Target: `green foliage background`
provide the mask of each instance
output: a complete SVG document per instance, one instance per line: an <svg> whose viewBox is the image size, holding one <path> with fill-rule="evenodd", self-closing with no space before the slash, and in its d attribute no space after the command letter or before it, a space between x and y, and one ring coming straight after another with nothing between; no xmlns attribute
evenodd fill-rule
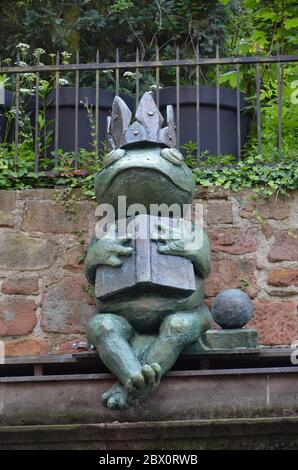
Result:
<svg viewBox="0 0 298 470"><path fill-rule="evenodd" d="M64 60L75 61L75 52L79 49L82 62L93 62L98 48L101 61L115 61L115 48L119 48L120 60L134 60L137 47L142 59L149 60L154 58L157 45L160 49L160 58L167 59L174 58L178 45L182 59L194 57L196 45L199 44L201 56L214 56L217 43L221 56L244 55L297 54L298 28L298 2L294 0L113 0L0 0L0 56L4 64L14 63L17 43L30 44L30 53L23 60L37 60L32 53L35 49L44 49L43 62L48 63L54 60L54 51L64 51ZM254 118L251 136L243 152L244 161L235 168L232 156L215 157L205 156L200 164L194 161L192 156L194 149L191 144L183 149L188 163L193 169L198 182L205 185L223 185L236 190L245 187L257 187L267 194L297 188L298 114L298 82L297 63L284 66L281 73L283 105L282 127L283 137L283 162L278 162L277 147L277 66L261 66L262 155L258 156ZM71 171L73 155L62 155L61 177L53 182L46 174L37 176L34 172L34 154L24 118L24 124L21 130L22 141L19 150L19 166L14 166L14 147L0 146L0 188L40 187L58 184L83 187L87 195L93 195L92 176L84 177ZM250 98L248 106L253 112L255 100L255 67L243 66L241 70L241 88ZM98 160L94 154L81 150L79 157L79 168L89 168L92 173L101 169L103 156ZM221 85L236 88L236 70L231 66L221 67ZM201 68L201 84L214 84L214 68ZM165 86L175 82L175 70L161 70L161 85ZM141 81L142 90L148 89L155 81L150 71L143 70ZM181 70L181 85L194 83L195 71ZM105 88L114 88L113 77L108 73L100 75L100 87ZM122 77L121 82L122 91L134 92L134 80ZM82 84L94 86L94 74L91 82L88 74L81 73ZM222 168L211 168L212 164L222 163ZM73 78L70 74L65 77L71 85ZM0 83L7 80L6 76L0 76Z"/></svg>
<svg viewBox="0 0 298 470"><path fill-rule="evenodd" d="M296 0L150 0L15 0L1 0L0 7L1 26L0 31L0 54L2 58L15 56L15 47L19 42L28 43L33 48L41 47L49 53L58 50L67 50L73 53L79 49L83 61L95 61L96 49L100 51L100 56L103 61L114 60L115 50L118 46L121 56L128 60L133 57L138 46L141 58L150 58L155 52L156 44L160 47L164 57L173 57L173 52L178 44L182 55L190 57L198 42L203 55L215 54L215 43L219 44L222 53L234 53L239 43L243 52L253 49L256 43L267 53L274 52L279 47L283 53L296 52L298 19L298 6Z"/></svg>

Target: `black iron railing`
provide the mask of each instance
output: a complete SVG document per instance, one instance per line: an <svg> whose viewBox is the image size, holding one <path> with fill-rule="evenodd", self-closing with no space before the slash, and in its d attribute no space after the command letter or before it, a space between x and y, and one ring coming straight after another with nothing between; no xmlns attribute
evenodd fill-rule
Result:
<svg viewBox="0 0 298 470"><path fill-rule="evenodd" d="M276 64L277 95L278 115L277 136L276 136L278 155L282 159L282 123L283 101L282 91L283 69L287 64L298 62L298 55L286 55L264 56L259 54L257 48L257 55L244 57L238 55L234 57L225 58L219 57L219 51L217 46L215 58L201 58L197 47L194 59L181 59L177 48L175 60L160 60L159 52L157 48L155 60L147 61L140 61L138 50L134 61L121 61L117 51L115 62L101 63L97 52L95 63L81 64L78 52L75 63L69 64L61 64L59 53L57 53L55 63L51 65L42 65L38 58L34 65L22 66L18 55L15 66L2 66L0 61L0 75L14 76L14 103L15 113L13 142L15 146L15 163L18 164L18 159L20 136L20 117L21 99L20 82L23 74L35 74L35 83L34 90L35 122L33 128L34 139L35 171L38 172L40 168L40 126L39 122L41 77L45 74L53 76L53 87L55 99L54 124L54 157L55 167L59 164L60 119L59 98L61 88L59 81L61 74L72 71L75 75L74 83L75 93L73 132L74 136L74 156L78 155L79 149L79 105L80 73L86 72L94 74L95 99L94 114L95 129L94 133L95 151L97 154L99 150L100 97L99 89L100 81L100 74L107 70L111 71L114 77L114 91L117 96L121 91L121 78L126 70L133 71L135 105L139 104L140 96L141 70L146 69L150 70L155 78L155 98L158 108L160 104L160 77L163 69L174 69L176 96L174 105L176 110L177 140L177 146L180 147L180 107L181 69L190 69L195 72L194 84L196 91L196 117L197 155L199 159L201 154L200 141L201 124L200 113L200 89L202 77L201 72L203 67L213 67L215 80L216 94L216 143L217 155L221 155L221 127L220 123L221 105L221 96L220 77L222 66L236 66L236 111L237 157L241 160L241 67L250 66L255 68L255 100L254 109L256 122L258 154L262 153L261 96L261 73L262 67ZM77 164L76 157L74 163L75 168Z"/></svg>

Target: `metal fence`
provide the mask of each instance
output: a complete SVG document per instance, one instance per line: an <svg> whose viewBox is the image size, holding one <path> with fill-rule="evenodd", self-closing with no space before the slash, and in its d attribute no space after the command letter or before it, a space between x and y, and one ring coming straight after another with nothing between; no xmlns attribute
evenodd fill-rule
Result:
<svg viewBox="0 0 298 470"><path fill-rule="evenodd" d="M298 62L298 55L286 55L262 56L257 49L257 55L244 57L239 55L227 58L220 58L218 47L214 58L201 58L198 46L192 59L181 59L177 48L175 60L160 60L159 50L156 51L155 60L145 61L140 60L138 50L134 61L120 61L118 50L116 53L115 62L101 63L98 52L94 63L84 64L80 62L79 54L77 52L75 63L61 64L59 53L56 54L55 63L51 65L41 64L39 58L32 66L22 66L19 54L14 66L3 66L0 61L0 75L5 75L14 78L15 89L13 90L15 115L13 135L13 142L15 146L15 163L18 164L18 159L20 139L20 109L22 105L20 85L23 74L34 74L35 83L34 87L35 91L34 105L35 109L35 121L32 127L34 136L35 172L40 170L40 122L39 124L41 76L46 73L53 77L53 87L55 99L54 122L54 142L53 159L55 166L59 164L59 148L60 108L59 97L61 89L59 79L63 73L72 72L75 77L74 81L75 95L73 128L74 138L74 156L78 155L79 149L79 101L80 75L86 71L94 76L95 99L94 114L95 151L99 152L99 124L101 119L99 86L100 82L100 74L108 70L114 75L114 91L117 96L121 91L121 78L126 70L133 71L135 106L139 104L140 96L141 71L149 68L155 79L155 98L157 106L160 107L160 95L161 73L163 69L172 69L175 81L176 97L174 105L176 112L177 145L178 149L180 145L180 130L181 124L180 111L181 69L191 70L195 77L194 82L196 93L196 118L195 122L197 141L196 157L200 158L201 152L200 144L201 110L200 95L202 80L202 71L204 67L211 67L214 73L216 92L216 143L217 155L221 155L221 93L220 78L221 70L227 66L233 66L236 71L236 111L237 157L241 160L241 108L240 104L241 92L241 68L249 66L255 68L255 88L253 92L255 97L254 112L256 121L258 154L262 154L261 97L261 72L264 67L269 67L276 63L278 119L276 140L279 157L282 158L282 122L283 102L282 89L283 69L285 65ZM75 156L73 165L77 168L77 160Z"/></svg>

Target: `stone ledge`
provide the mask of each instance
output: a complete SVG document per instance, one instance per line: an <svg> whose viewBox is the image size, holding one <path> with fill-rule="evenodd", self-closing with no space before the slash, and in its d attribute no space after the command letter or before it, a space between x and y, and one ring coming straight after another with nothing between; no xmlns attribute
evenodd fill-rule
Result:
<svg viewBox="0 0 298 470"><path fill-rule="evenodd" d="M69 375L50 375L50 368L45 376L9 377L0 378L0 394L3 398L1 422L3 426L77 424L121 422L136 422L194 420L219 418L224 419L290 416L298 416L297 392L298 388L298 367L251 368L172 371L164 377L158 390L131 409L119 412L106 409L101 403L100 395L115 383L115 378L106 373L98 374L80 374L78 370Z"/></svg>
<svg viewBox="0 0 298 470"><path fill-rule="evenodd" d="M95 450L186 450L198 449L202 450L271 449L298 449L298 417L277 417L275 418L236 419L221 419L142 422L134 423L108 423L77 425L27 426L7 426L0 428L0 449L55 450L59 449L66 450L90 449Z"/></svg>

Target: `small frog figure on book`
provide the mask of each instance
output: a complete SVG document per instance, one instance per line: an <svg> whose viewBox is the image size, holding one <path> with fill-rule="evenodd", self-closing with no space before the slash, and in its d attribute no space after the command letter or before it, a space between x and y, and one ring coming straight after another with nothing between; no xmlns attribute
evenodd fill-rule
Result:
<svg viewBox="0 0 298 470"><path fill-rule="evenodd" d="M184 205L191 204L194 196L195 182L191 170L185 165L181 153L175 149L176 142L174 118L172 106L167 108L167 126L163 127L163 119L150 93L144 93L135 115L136 121L130 124L131 112L121 98L115 97L111 116L108 120L108 134L107 139L110 152L107 156L104 169L97 176L95 186L98 204L111 204L116 214L116 220L101 237L94 236L89 245L85 265L85 271L88 281L95 286L97 309L87 328L88 339L96 348L101 359L119 381L102 396L103 405L111 409L126 409L158 388L162 376L173 366L181 352L189 345L197 341L211 326L212 317L204 302L204 280L210 272L210 251L208 239L200 227L179 217L166 218L150 215L150 208L162 205L179 207L182 211ZM147 211L147 215L132 217L130 228L124 235L118 232L121 220L118 208L118 200L125 195L127 208L140 203ZM137 236L136 226L141 227L145 222L149 222L144 237Z"/></svg>

